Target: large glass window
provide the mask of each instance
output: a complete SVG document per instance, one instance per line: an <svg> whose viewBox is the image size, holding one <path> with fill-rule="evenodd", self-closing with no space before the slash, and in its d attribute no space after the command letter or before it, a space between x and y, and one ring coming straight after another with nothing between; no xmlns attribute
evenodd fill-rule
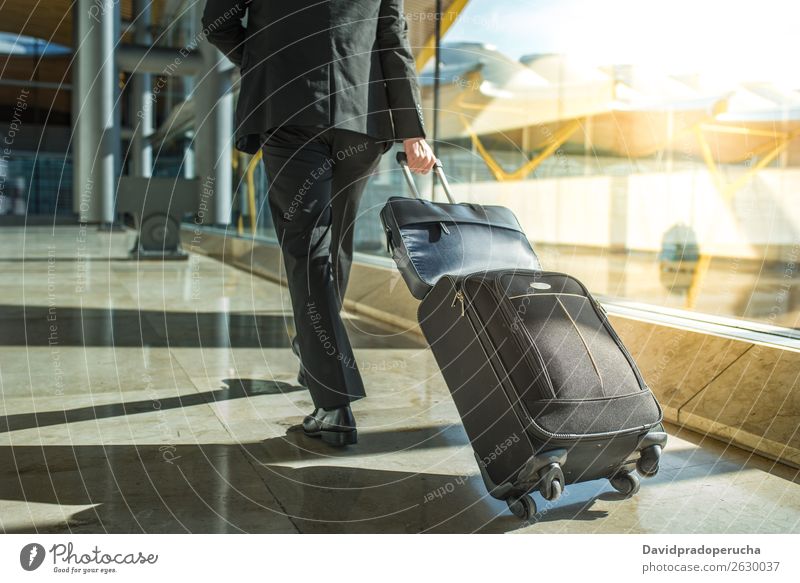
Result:
<svg viewBox="0 0 800 583"><path fill-rule="evenodd" d="M662 2L563 0L552 2L505 0L471 0L442 38L437 124L439 155L461 201L508 205L516 213L547 268L572 273L604 296L793 328L800 327L800 84L792 3L769 1L746 5L711 0ZM384 254L377 213L385 197L405 191L388 155L364 199L363 214L357 229L359 250ZM428 127L433 124L434 62L422 65L423 100Z"/></svg>

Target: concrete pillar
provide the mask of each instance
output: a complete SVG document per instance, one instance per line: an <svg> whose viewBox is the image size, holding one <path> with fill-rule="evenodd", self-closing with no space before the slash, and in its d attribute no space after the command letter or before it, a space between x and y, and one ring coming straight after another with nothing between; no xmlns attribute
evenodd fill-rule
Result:
<svg viewBox="0 0 800 583"><path fill-rule="evenodd" d="M135 131L132 139L133 169L133 175L140 177L150 177L152 173L152 147L149 141L149 137L154 131L152 91L152 77L150 73L142 72L134 72L132 83L132 95L131 104L132 114L130 118ZM151 2L147 0L136 0L135 7L135 43L142 45L150 45L152 41L151 28Z"/></svg>
<svg viewBox="0 0 800 583"><path fill-rule="evenodd" d="M199 181L198 203L201 216L204 224L229 225L231 221L232 185L233 97L231 90L231 65L214 46L206 41L204 37L198 44L203 57L206 70L197 74L195 82L194 97L196 122L195 127L195 152L196 170Z"/></svg>

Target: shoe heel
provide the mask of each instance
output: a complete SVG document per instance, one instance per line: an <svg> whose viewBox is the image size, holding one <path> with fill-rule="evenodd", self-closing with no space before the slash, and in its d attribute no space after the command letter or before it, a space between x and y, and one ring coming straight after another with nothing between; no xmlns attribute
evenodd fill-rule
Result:
<svg viewBox="0 0 800 583"><path fill-rule="evenodd" d="M352 445L357 443L357 430L349 431L326 431L322 430L320 434L323 441L331 445L339 446Z"/></svg>

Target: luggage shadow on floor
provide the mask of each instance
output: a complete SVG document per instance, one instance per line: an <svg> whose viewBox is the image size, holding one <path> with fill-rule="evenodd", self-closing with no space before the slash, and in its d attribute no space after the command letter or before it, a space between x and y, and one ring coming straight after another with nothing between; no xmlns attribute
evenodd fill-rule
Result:
<svg viewBox="0 0 800 583"><path fill-rule="evenodd" d="M502 532L519 527L519 521L506 514L504 506L486 497L480 478L339 466L314 466L298 468L250 463L236 444L204 444L200 445L69 445L0 447L0 499L2 503L2 530L7 533L71 533L360 532Z"/></svg>
<svg viewBox="0 0 800 583"><path fill-rule="evenodd" d="M476 476L459 476L371 469L326 465L297 468L267 465L258 468L268 486L302 533L359 533L374 532L397 533L503 533L525 525L509 514L504 503L494 500L486 494L481 479Z"/></svg>

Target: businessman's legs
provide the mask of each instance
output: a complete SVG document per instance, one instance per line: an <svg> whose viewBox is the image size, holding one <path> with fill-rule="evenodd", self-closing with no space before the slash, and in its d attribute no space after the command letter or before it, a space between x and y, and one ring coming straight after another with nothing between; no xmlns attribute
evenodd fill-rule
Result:
<svg viewBox="0 0 800 583"><path fill-rule="evenodd" d="M281 128L271 134L264 147L263 156L269 187L269 203L279 241L282 249L294 314L297 347L301 356L307 384L316 408L311 417L309 433L343 440L339 425L355 425L347 406L349 402L365 396L363 383L355 361L350 343L339 314L352 254L352 225L342 223L354 218L367 176L377 163L383 148L364 135L359 143L354 134L339 139L339 130L326 130L314 138L321 130L316 128ZM341 250L346 256L346 267L338 258Z"/></svg>
<svg viewBox="0 0 800 583"><path fill-rule="evenodd" d="M331 268L330 251L332 214L330 205L332 192L333 172L328 145L317 142L302 144L281 142L279 134L274 134L264 147L263 157L269 186L269 203L278 238L282 249L293 310L296 333L307 376L308 387L316 407L331 408L341 406L364 396L364 388L352 354L350 343L339 315Z"/></svg>
<svg viewBox="0 0 800 583"><path fill-rule="evenodd" d="M333 175L333 196L331 202L332 213L331 244L331 257L338 304L341 308L349 280L353 256L355 224L361 199L370 176L377 166L386 148L383 143L376 142L368 136L359 133L342 130L334 130L331 134L331 146L337 157Z"/></svg>

